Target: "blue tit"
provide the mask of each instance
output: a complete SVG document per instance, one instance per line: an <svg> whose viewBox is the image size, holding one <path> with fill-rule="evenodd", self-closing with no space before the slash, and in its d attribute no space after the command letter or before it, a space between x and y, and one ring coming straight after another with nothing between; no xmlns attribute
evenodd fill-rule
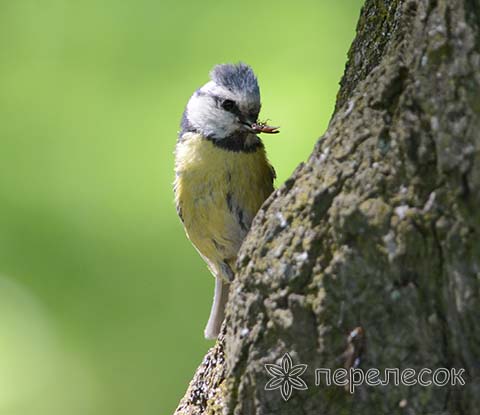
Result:
<svg viewBox="0 0 480 415"><path fill-rule="evenodd" d="M267 159L263 143L258 137L257 133L276 133L279 129L257 121L260 109L260 92L256 76L248 64L217 64L210 73L210 80L192 95L184 111L175 152L175 170L176 176L174 186L176 208L188 237L207 264L215 279L215 292L209 319L204 333L207 339L216 339L224 318L229 286L234 276L237 253L251 225L253 219L260 207L273 190L274 170Z"/></svg>

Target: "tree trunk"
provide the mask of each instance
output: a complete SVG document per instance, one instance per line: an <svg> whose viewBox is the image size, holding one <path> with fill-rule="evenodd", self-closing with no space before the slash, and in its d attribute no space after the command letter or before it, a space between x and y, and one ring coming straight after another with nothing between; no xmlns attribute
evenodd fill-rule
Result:
<svg viewBox="0 0 480 415"><path fill-rule="evenodd" d="M478 0L365 0L331 122L306 163L299 166L290 179L270 197L259 212L238 257L239 271L234 282L221 338L205 357L176 413L181 414L393 414L480 414L480 94L480 5ZM358 385L351 394L345 386L327 386L325 375L317 387L314 369L362 368L363 372L377 367L383 380L385 368L411 369L464 369L465 385L407 386L402 378L397 386L392 375L387 386ZM294 363L309 365L301 376L309 389L294 391L286 402L278 390L264 390L271 376L263 365L280 363L287 352Z"/></svg>

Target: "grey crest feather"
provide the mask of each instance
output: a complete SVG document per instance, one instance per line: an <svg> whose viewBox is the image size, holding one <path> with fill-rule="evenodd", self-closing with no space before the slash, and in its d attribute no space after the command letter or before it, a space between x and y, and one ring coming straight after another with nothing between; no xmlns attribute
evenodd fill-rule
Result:
<svg viewBox="0 0 480 415"><path fill-rule="evenodd" d="M251 67L244 63L241 62L236 64L221 64L217 65L211 70L210 75L211 80L220 85L235 93L240 93L254 96L254 97L259 99L260 93L257 79Z"/></svg>

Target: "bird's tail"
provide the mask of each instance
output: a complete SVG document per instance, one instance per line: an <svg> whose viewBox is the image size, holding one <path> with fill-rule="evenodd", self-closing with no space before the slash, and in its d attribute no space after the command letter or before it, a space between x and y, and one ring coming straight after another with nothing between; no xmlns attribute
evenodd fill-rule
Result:
<svg viewBox="0 0 480 415"><path fill-rule="evenodd" d="M216 339L220 331L221 326L225 316L225 306L228 300L229 290L229 285L221 276L215 276L215 289L213 302L208 322L206 327L204 333L206 339Z"/></svg>

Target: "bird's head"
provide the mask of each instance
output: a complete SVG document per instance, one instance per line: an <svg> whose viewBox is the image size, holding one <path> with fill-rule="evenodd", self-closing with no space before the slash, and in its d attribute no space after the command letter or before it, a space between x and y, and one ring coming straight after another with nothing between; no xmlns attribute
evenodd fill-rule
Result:
<svg viewBox="0 0 480 415"><path fill-rule="evenodd" d="M236 64L223 64L215 66L210 73L210 81L195 92L190 99L187 105L182 122L182 128L186 131L197 131L206 137L215 140L222 140L234 136L263 132L268 133L274 133L278 132L276 127L271 127L257 121L261 106L260 99L260 93L257 79L252 69L244 63Z"/></svg>

